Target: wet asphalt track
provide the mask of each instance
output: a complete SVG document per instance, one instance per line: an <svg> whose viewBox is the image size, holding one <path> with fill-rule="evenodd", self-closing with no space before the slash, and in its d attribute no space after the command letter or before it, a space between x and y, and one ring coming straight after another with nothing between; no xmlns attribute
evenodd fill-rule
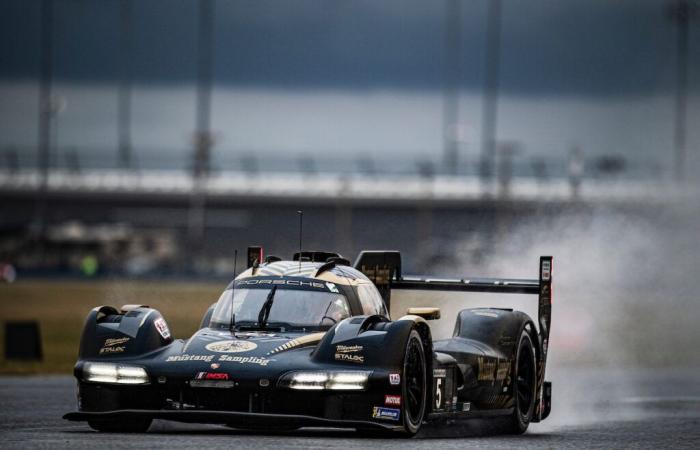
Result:
<svg viewBox="0 0 700 450"><path fill-rule="evenodd" d="M62 421L61 416L75 406L74 382L70 377L2 377L0 387L0 448L130 448L188 448L211 449L217 448L296 449L337 449L355 448L370 449L403 448L459 449L470 448L555 448L700 448L700 377L697 370L685 369L607 371L598 369L592 370L551 370L550 377L554 382L554 405L551 418L541 424L533 424L524 436L501 436L485 434L474 427L453 429L446 433L439 430L427 430L416 438L409 440L362 438L350 431L309 429L286 433L249 433L216 426L155 422L148 433L136 435L99 434L90 430L85 424Z"/></svg>

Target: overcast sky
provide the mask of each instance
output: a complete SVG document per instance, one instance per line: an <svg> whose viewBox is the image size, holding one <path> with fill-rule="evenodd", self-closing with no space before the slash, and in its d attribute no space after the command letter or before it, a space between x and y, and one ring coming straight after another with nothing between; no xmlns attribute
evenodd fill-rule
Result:
<svg viewBox="0 0 700 450"><path fill-rule="evenodd" d="M222 93L217 110L235 113L230 105L221 105L222 99L239 92L290 95L295 91L309 94L298 99L304 112L315 106L333 117L332 99L340 95L359 100L374 116L397 113L404 98L426 98L424 116L412 118L427 127L410 140L401 140L400 127L388 123L379 144L377 133L365 133L365 140L355 137L349 146L367 150L401 148L414 141L413 150L437 151L441 148L440 95L444 80L445 54L444 50L445 2L416 0L347 0L325 1L219 0L215 2L214 83ZM625 130L605 130L590 145L593 152L628 151L626 144L638 148L639 134L653 130L654 138L644 151L646 155L670 146L672 100L675 78L675 29L662 0L503 0L502 74L500 82L504 107L500 135L521 140L531 147L542 147L541 132L546 131L553 148L563 149L597 131L589 126L602 116L619 117L625 108L660 109L658 118L646 111ZM55 0L54 82L72 95L64 120L63 144L96 146L95 138L82 138L79 116L95 116L88 110L103 108L114 100L96 94L95 85L112 90L119 77L119 0ZM175 138L164 134L168 124L179 127L193 119L191 87L195 80L197 5L195 0L134 0L132 76L142 95L155 94L168 112L172 106L156 94L164 89L181 89L181 119L150 128L163 129L160 143L156 137L141 140L143 147L168 147ZM0 145L23 144L34 140L31 108L36 107L33 88L39 75L39 0L2 0L0 8L0 94L6 97L0 109L5 126L0 125ZM480 97L483 85L486 0L462 1L462 71L460 82L465 98L461 118L473 153L478 146L480 123ZM301 123L291 139L276 143L246 135L242 138L220 130L225 136L221 146L235 152L238 146L274 151L313 151L314 120ZM700 19L691 27L689 80L692 92L700 91ZM533 122L506 115L518 111L517 104L544 105L551 118L528 130L521 124ZM259 128L286 130L289 117L278 111L261 112ZM359 131L362 124L343 112L331 126L344 135ZM397 106L382 110L382 103L371 103L375 92L395 98ZM113 129L114 114L111 109L92 130ZM568 134L551 135L551 126L564 127ZM190 145L181 133L176 135L182 149ZM345 148L330 141L323 144L332 151ZM24 108L27 116L19 119L12 108ZM697 97L691 99L690 112L697 114ZM332 96L320 102L308 98L319 98L325 92ZM113 146L110 130L105 147Z"/></svg>
<svg viewBox="0 0 700 450"><path fill-rule="evenodd" d="M296 86L440 88L443 81L445 1L401 0L358 0L230 1L215 1L215 81L230 85ZM672 87L674 73L675 29L665 10L666 0L503 0L503 90L516 92L594 95L648 94ZM55 55L57 79L111 81L119 75L119 0L55 0ZM193 0L142 0L134 2L134 39L133 72L137 80L151 83L188 82L195 77L197 1ZM36 78L38 70L39 1L35 0L3 0L0 10L1 61L0 73L3 78ZM464 86L480 90L482 81L486 0L462 2ZM700 58L691 59L693 86L699 84ZM699 50L700 32L691 33L692 50Z"/></svg>

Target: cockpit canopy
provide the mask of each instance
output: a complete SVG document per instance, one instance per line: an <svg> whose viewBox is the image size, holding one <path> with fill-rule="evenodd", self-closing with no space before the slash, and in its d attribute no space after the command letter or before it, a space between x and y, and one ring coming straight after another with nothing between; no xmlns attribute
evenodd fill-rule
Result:
<svg viewBox="0 0 700 450"><path fill-rule="evenodd" d="M347 299L334 284L314 280L286 279L268 280L257 278L252 278L237 280L224 291L217 302L211 318L210 328L229 328L231 324L232 309L235 316L234 325L235 329L261 329L266 328L278 330L325 330L341 320L351 316L351 310ZM259 318L265 316L264 324L259 323ZM267 308L267 314L261 314Z"/></svg>

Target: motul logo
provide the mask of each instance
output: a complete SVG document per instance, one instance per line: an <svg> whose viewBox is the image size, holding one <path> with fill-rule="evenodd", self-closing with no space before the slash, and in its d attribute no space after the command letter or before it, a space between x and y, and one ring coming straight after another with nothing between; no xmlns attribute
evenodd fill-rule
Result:
<svg viewBox="0 0 700 450"><path fill-rule="evenodd" d="M385 395L385 405L392 406L400 406L401 404L401 396L397 395Z"/></svg>

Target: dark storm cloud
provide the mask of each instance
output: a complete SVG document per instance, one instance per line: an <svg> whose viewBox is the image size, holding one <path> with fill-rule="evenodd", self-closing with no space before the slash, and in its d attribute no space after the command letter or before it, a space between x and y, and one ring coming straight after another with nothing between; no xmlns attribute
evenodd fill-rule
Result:
<svg viewBox="0 0 700 450"><path fill-rule="evenodd" d="M283 87L397 88L439 89L443 83L445 3L414 0L368 1L220 1L216 1L215 62L215 81L220 84ZM675 72L675 28L665 12L666 0L503 0L502 89L519 94L637 95L672 89ZM151 0L134 2L133 76L140 83L190 83L195 79L197 2L193 0ZM115 81L119 75L119 1L55 0L55 79L86 81ZM0 9L0 77L7 79L38 77L39 6L37 0L4 0ZM487 1L462 1L462 85L468 89L481 90ZM700 58L693 57L699 47L700 26L691 27L691 86L699 85Z"/></svg>

